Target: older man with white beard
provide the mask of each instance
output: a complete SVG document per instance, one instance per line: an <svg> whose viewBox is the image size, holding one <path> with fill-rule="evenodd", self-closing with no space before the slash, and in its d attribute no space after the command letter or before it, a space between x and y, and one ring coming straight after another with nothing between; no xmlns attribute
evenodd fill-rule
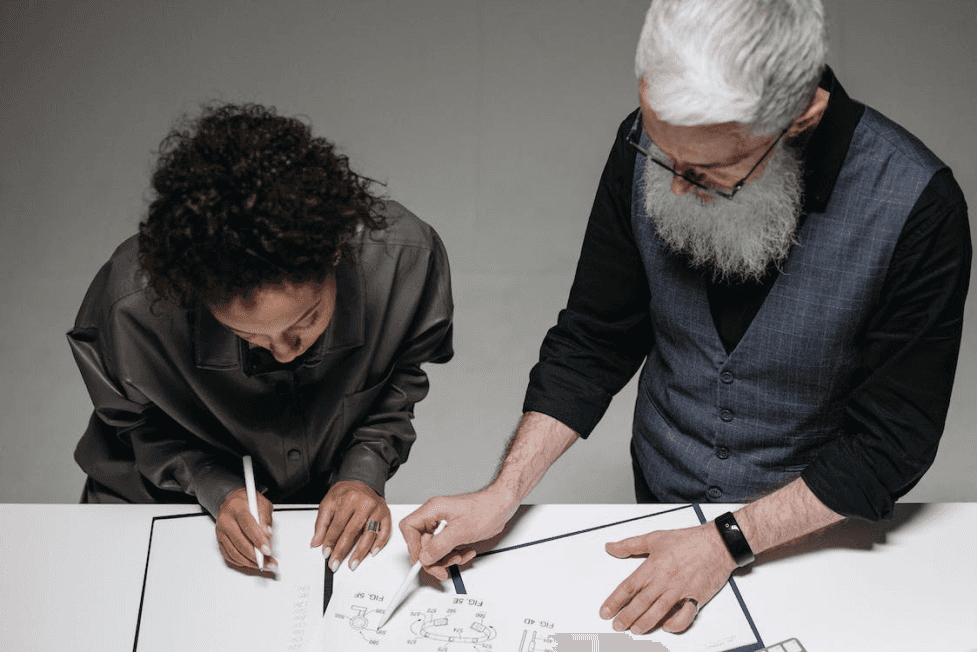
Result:
<svg viewBox="0 0 977 652"><path fill-rule="evenodd" d="M494 482L476 493L431 499L400 523L412 556L441 579L447 566L473 558L468 544L496 535L549 466L579 437L587 438L612 399L643 363L630 448L638 502L749 502L742 508L696 528L651 533L606 545L612 556L648 558L596 609L618 629L684 631L737 567L750 564L757 554L851 517L876 520L891 517L894 502L912 488L933 461L946 416L958 353L972 255L965 200L948 167L909 133L874 110L851 100L825 64L824 12L819 0L655 0L649 9L636 56L640 108L623 120L599 184L568 304L545 339L530 379L522 419ZM437 538L426 538L442 518L449 524Z"/></svg>

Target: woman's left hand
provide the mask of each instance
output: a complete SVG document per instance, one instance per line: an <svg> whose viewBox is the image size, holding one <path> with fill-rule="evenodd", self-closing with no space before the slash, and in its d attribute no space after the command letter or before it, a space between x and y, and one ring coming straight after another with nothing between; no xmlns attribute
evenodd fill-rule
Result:
<svg viewBox="0 0 977 652"><path fill-rule="evenodd" d="M336 571L342 561L353 550L349 563L350 570L354 570L371 550L374 555L387 544L391 533L391 516L385 500L366 484L358 481L344 480L333 485L319 506L311 547L322 546L324 555L331 570ZM367 523L374 520L379 526L376 532L368 530Z"/></svg>

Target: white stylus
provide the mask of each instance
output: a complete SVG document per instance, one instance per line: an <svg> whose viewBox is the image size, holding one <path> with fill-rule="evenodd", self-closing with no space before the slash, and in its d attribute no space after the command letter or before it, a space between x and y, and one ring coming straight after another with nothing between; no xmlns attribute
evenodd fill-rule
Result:
<svg viewBox="0 0 977 652"><path fill-rule="evenodd" d="M386 623L408 592L414 579L417 577L421 567L421 563L419 559L411 568L408 572L400 587L389 604L377 628L379 630ZM437 536L447 525L447 520L441 520L431 537Z"/></svg>
<svg viewBox="0 0 977 652"><path fill-rule="evenodd" d="M261 524L258 510L254 474L251 455L244 455L243 459L244 473L249 510L257 523ZM255 549L257 563L259 570L264 570L264 556L257 546Z"/></svg>

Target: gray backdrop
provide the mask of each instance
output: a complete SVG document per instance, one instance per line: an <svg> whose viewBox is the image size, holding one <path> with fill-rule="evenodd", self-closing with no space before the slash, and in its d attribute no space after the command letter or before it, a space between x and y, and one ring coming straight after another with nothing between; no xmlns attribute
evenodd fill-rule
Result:
<svg viewBox="0 0 977 652"><path fill-rule="evenodd" d="M193 111L205 100L254 101L309 118L316 133L336 141L360 172L389 183L387 191L440 231L451 259L456 307L456 358L446 366L430 365L432 393L417 409L418 440L410 460L387 486L392 503L420 502L433 494L473 490L488 482L520 412L526 380L544 334L564 305L597 181L619 121L638 104L632 58L646 4L644 0L493 2L466 0L312 2L94 0L49 2L17 0L0 5L0 217L2 221L0 365L0 502L75 502L84 478L71 456L92 408L64 338L91 278L120 241L133 233L145 209L152 153L179 113ZM977 195L977 122L974 118L977 16L972 0L829 2L832 65L850 95L871 105L911 130L951 166L971 203ZM633 383L618 397L591 439L573 447L528 498L535 502L628 502L633 499L627 444L635 392ZM936 463L907 501L977 501L974 439L977 329L972 298L948 424Z"/></svg>

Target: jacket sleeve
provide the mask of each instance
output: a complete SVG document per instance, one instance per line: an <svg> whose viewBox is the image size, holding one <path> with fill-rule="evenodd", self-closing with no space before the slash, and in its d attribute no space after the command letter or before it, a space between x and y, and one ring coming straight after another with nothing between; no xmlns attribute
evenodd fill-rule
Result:
<svg viewBox="0 0 977 652"><path fill-rule="evenodd" d="M82 469L95 480L131 502L160 502L177 498L166 496L166 492L178 492L195 498L214 516L227 493L244 484L241 475L228 469L234 456L200 440L143 395L128 379L134 376L132 367L153 357L140 349L146 346L145 335L120 309L120 301L113 301L107 284L108 268L107 264L93 282L73 328L68 334L68 341L93 403L97 423L87 431L76 449L75 457Z"/></svg>
<svg viewBox="0 0 977 652"><path fill-rule="evenodd" d="M866 331L863 376L850 394L846 409L845 434L829 442L801 475L818 499L838 514L872 520L892 517L894 502L913 488L934 461L944 427L960 347L965 300L969 283L972 253L966 203L948 169L936 175L920 197L898 241L879 304Z"/></svg>
<svg viewBox="0 0 977 652"><path fill-rule="evenodd" d="M343 459L334 480L357 480L367 484L383 497L385 483L408 457L409 450L416 437L412 422L414 405L427 395L429 387L428 377L420 365L427 362L444 363L452 358L453 307L448 260L443 244L432 229L434 243L423 274L422 288L405 336L397 347L389 374L385 381L345 398L343 408L350 421L349 443L342 453Z"/></svg>

